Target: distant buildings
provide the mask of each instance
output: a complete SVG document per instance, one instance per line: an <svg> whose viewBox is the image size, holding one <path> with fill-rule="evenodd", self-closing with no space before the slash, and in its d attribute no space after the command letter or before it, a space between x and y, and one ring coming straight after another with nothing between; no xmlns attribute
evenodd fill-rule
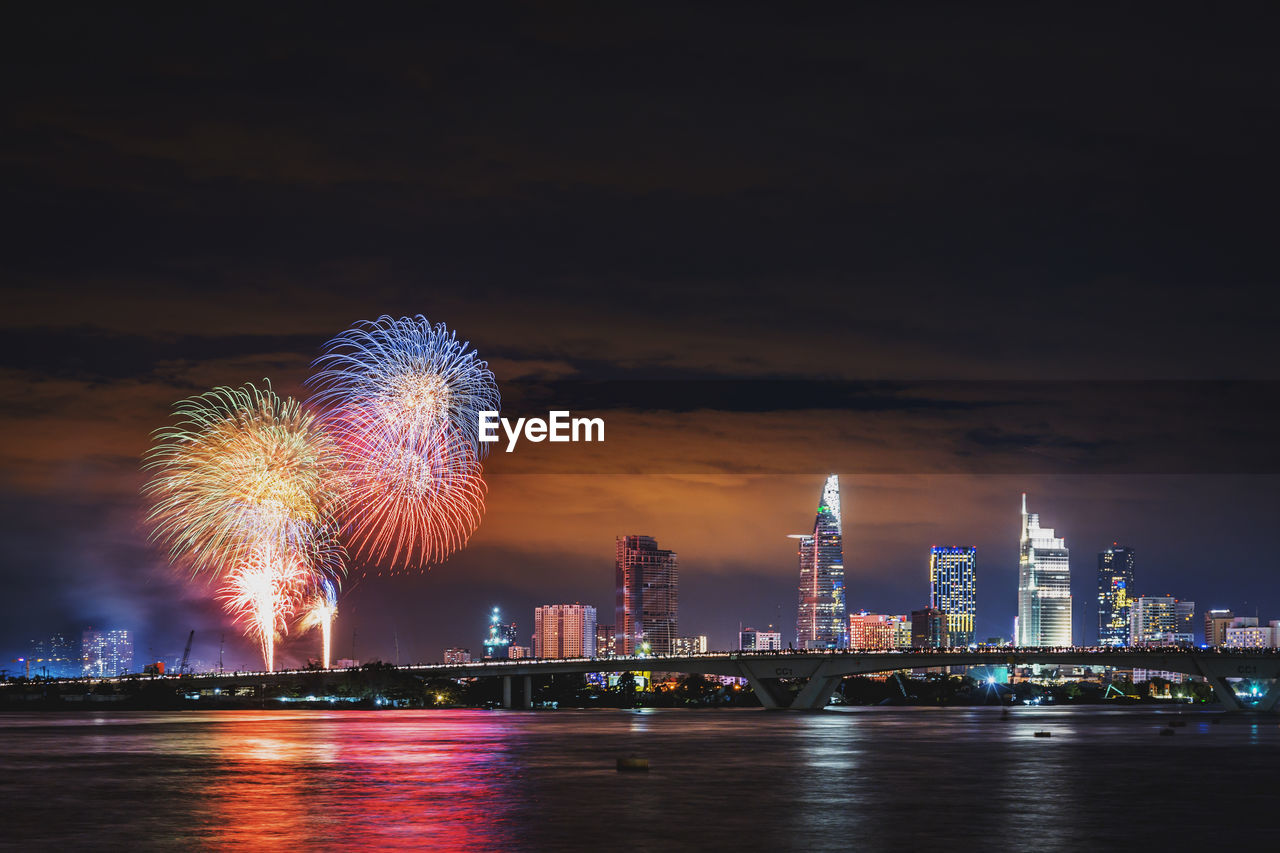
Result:
<svg viewBox="0 0 1280 853"><path fill-rule="evenodd" d="M939 608L931 607L911 612L911 646L917 648L939 648L951 645L949 640L947 615Z"/></svg>
<svg viewBox="0 0 1280 853"><path fill-rule="evenodd" d="M457 665L471 662L471 654L469 648L446 648L444 651L444 663ZM341 660L338 667L341 668Z"/></svg>
<svg viewBox="0 0 1280 853"><path fill-rule="evenodd" d="M1274 647L1273 636L1273 629L1269 626L1260 626L1256 624L1257 620L1250 617L1249 621L1255 622L1251 625L1245 625L1233 626L1226 628L1224 646L1228 648L1243 649L1262 649Z"/></svg>
<svg viewBox="0 0 1280 853"><path fill-rule="evenodd" d="M595 653L596 657L610 657L616 655L616 633L613 625L603 625L597 624L596 633Z"/></svg>
<svg viewBox="0 0 1280 853"><path fill-rule="evenodd" d="M532 657L532 648L529 646L524 646L512 644L507 647L507 657L512 660L519 659L524 659Z"/></svg>
<svg viewBox="0 0 1280 853"><path fill-rule="evenodd" d="M708 638L704 635L677 638L673 641L672 648L672 654L688 656L707 653L708 647Z"/></svg>
<svg viewBox="0 0 1280 853"><path fill-rule="evenodd" d="M1134 549L1114 543L1112 547L1098 553L1097 591L1098 601L1098 626L1099 646L1130 646L1130 610L1134 593L1135 554Z"/></svg>
<svg viewBox="0 0 1280 853"><path fill-rule="evenodd" d="M1132 602L1130 610L1130 635L1131 645L1138 646L1192 645L1194 641L1192 630L1192 616L1194 612L1194 602L1180 601L1170 596L1140 596Z"/></svg>
<svg viewBox="0 0 1280 853"><path fill-rule="evenodd" d="M496 658L500 659L509 657L507 648L516 641L516 624L502 622L499 608L495 606L491 612L489 621L488 634L483 642L484 652L484 658L489 659Z"/></svg>
<svg viewBox="0 0 1280 853"><path fill-rule="evenodd" d="M76 651L71 641L59 632L44 640L33 640L29 642L25 661L27 675L51 678L76 678L84 674L80 655Z"/></svg>
<svg viewBox="0 0 1280 853"><path fill-rule="evenodd" d="M1038 514L1027 512L1025 492L1022 497L1017 626L1016 645L1027 647L1072 645L1072 602L1070 581L1069 552L1064 539L1055 536L1053 528L1041 528Z"/></svg>
<svg viewBox="0 0 1280 853"><path fill-rule="evenodd" d="M850 615L849 648L857 650L888 649L898 645L895 617L887 615L863 612Z"/></svg>
<svg viewBox="0 0 1280 853"><path fill-rule="evenodd" d="M678 632L678 560L675 552L658 548L656 540L652 537L632 535L616 539L616 582L615 627L617 631L616 652L620 655L633 655L646 643L653 654L669 654Z"/></svg>
<svg viewBox="0 0 1280 853"><path fill-rule="evenodd" d="M748 628L739 632L739 640L738 649L744 651L775 651L781 649L781 633L773 630L760 631L753 628Z"/></svg>
<svg viewBox="0 0 1280 853"><path fill-rule="evenodd" d="M933 546L930 553L930 607L940 610L946 615L948 644L952 646L968 646L973 643L976 611L976 590L975 583L976 561L976 548L956 546Z"/></svg>
<svg viewBox="0 0 1280 853"><path fill-rule="evenodd" d="M594 656L596 645L596 610L592 605L569 604L545 605L536 609L533 639L533 653L535 658L573 658Z"/></svg>
<svg viewBox="0 0 1280 853"><path fill-rule="evenodd" d="M120 629L103 632L88 628L82 634L80 659L81 665L81 672L84 676L100 678L115 677L132 671L133 657L133 649L129 631Z"/></svg>
<svg viewBox="0 0 1280 853"><path fill-rule="evenodd" d="M825 482L811 534L792 536L800 540L797 629L797 648L804 649L848 648L841 509L838 476L832 473Z"/></svg>

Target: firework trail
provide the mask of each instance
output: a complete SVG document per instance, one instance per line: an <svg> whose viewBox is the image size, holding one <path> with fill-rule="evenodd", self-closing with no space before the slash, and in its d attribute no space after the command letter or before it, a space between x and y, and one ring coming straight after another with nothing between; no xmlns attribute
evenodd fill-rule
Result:
<svg viewBox="0 0 1280 853"><path fill-rule="evenodd" d="M310 593L308 609L303 622L303 628L319 627L322 634L322 660L324 669L330 669L331 653L332 623L337 611L337 599L338 587L336 581L323 576Z"/></svg>
<svg viewBox="0 0 1280 853"><path fill-rule="evenodd" d="M143 490L152 502L153 538L168 543L172 561L220 581L219 598L260 642L267 669L272 668L274 636L296 612L306 588L322 577L337 577L343 570L343 554L337 538L342 496L342 455L319 421L296 402L247 384L242 388L220 388L182 401L174 408L179 423L156 433L156 442L144 466L155 473Z"/></svg>
<svg viewBox="0 0 1280 853"><path fill-rule="evenodd" d="M421 315L411 318L380 317L377 321L359 323L330 341L316 364L321 369L311 382L318 389L312 399L325 413L325 418L345 458L348 508L344 530L357 557L392 568L428 565L440 561L465 544L483 517L485 490L481 461L488 447L479 441L478 412L500 410L500 396L492 373L467 342L462 342L442 324L433 325Z"/></svg>

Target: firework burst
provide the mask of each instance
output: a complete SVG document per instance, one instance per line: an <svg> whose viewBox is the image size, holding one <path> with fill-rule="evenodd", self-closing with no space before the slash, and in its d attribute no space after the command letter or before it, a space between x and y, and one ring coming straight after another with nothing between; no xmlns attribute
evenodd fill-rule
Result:
<svg viewBox="0 0 1280 853"><path fill-rule="evenodd" d="M274 637L296 613L306 588L318 578L338 576L343 570L343 555L337 536L342 497L343 455L318 420L294 401L248 384L242 388L220 388L185 400L176 405L177 426L160 430L145 467L155 473L143 490L153 503L149 519L154 526L154 538L169 544L171 561L220 580L219 597L261 644L266 668L272 668Z"/></svg>
<svg viewBox="0 0 1280 853"><path fill-rule="evenodd" d="M433 325L424 317L393 319L387 316L359 324L330 341L316 366L322 368L312 381L317 388L313 401L325 410L325 418L345 458L349 504L344 530L355 556L392 569L437 563L465 544L483 517L485 490L480 461L487 448L478 437L478 412L499 410L500 397L493 375L479 355L442 324Z"/></svg>

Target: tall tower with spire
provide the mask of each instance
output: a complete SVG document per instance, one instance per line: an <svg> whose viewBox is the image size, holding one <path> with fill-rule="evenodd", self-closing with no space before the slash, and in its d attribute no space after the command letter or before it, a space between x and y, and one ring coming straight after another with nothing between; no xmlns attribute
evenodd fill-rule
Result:
<svg viewBox="0 0 1280 853"><path fill-rule="evenodd" d="M797 618L797 647L803 649L847 648L849 627L846 615L841 508L838 475L832 474L826 480L819 503L812 534L791 536L799 541L799 604Z"/></svg>
<svg viewBox="0 0 1280 853"><path fill-rule="evenodd" d="M1070 581L1069 552L1064 538L1056 537L1053 529L1040 527L1038 514L1027 512L1026 493L1022 493L1017 632L1015 642L1019 647L1072 646L1072 602Z"/></svg>

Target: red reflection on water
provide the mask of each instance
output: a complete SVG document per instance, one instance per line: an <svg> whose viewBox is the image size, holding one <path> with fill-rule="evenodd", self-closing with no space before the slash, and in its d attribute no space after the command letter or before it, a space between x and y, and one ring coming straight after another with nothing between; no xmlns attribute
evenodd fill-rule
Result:
<svg viewBox="0 0 1280 853"><path fill-rule="evenodd" d="M514 727L501 715L466 711L413 713L389 712L296 713L284 715L225 714L212 728L213 763L205 762L208 778L198 801L208 807L192 817L190 843L215 843L219 848L250 849L321 846L326 849L415 848L470 850L510 844L515 835L511 812L521 796L505 744Z"/></svg>

